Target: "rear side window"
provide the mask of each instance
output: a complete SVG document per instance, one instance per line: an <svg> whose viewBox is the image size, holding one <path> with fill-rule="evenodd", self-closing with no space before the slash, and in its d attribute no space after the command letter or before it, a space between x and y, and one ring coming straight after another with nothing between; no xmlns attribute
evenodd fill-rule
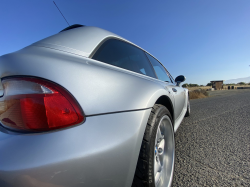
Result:
<svg viewBox="0 0 250 187"><path fill-rule="evenodd" d="M153 57L146 53L147 56L152 64L158 78L160 80L168 82L172 82L167 73L164 67L154 58Z"/></svg>
<svg viewBox="0 0 250 187"><path fill-rule="evenodd" d="M151 77L156 78L154 71L144 52L140 49L128 43L119 40L113 39L109 39L111 40L106 41L96 52L92 58L99 61L103 62L122 68L135 72L146 75Z"/></svg>

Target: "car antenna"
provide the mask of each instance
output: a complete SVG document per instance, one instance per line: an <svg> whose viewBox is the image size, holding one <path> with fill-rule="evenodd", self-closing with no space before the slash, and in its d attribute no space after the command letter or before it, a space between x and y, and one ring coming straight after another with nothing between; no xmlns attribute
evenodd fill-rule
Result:
<svg viewBox="0 0 250 187"><path fill-rule="evenodd" d="M54 1L53 1L55 5L65 20L69 26L70 26L70 25L60 10Z"/></svg>

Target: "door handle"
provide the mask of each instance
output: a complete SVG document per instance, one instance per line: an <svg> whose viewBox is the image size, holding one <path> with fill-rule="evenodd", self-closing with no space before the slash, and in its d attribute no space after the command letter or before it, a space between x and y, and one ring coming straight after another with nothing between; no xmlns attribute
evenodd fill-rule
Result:
<svg viewBox="0 0 250 187"><path fill-rule="evenodd" d="M178 91L174 88L172 88L173 92L177 92Z"/></svg>

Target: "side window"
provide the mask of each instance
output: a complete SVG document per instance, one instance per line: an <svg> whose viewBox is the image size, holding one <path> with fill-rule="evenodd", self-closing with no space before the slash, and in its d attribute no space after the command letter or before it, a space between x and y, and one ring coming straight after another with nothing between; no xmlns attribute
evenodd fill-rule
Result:
<svg viewBox="0 0 250 187"><path fill-rule="evenodd" d="M159 77L157 78L163 81L170 82L172 82L169 77L164 67L154 58L148 54L146 53L147 56L152 64L157 76Z"/></svg>
<svg viewBox="0 0 250 187"><path fill-rule="evenodd" d="M97 51L92 58L96 60L100 61L122 68L142 74L155 78L156 78L154 71L150 63L142 50L128 43L119 40L113 39L109 39L111 40L106 41Z"/></svg>

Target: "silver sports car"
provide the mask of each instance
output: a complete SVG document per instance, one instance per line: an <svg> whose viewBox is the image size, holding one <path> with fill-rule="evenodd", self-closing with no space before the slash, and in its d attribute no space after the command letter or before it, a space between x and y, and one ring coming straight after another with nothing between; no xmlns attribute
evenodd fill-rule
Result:
<svg viewBox="0 0 250 187"><path fill-rule="evenodd" d="M124 187L164 187L171 186L173 176L175 152L174 135L184 117L190 115L190 108L188 90L181 87L180 83L186 80L183 75L179 76L174 80L165 67L153 56L138 46L115 34L99 28L79 25L73 25L58 33L35 43L16 52L0 56L0 74L2 91L0 97L0 187L7 187Z"/></svg>

